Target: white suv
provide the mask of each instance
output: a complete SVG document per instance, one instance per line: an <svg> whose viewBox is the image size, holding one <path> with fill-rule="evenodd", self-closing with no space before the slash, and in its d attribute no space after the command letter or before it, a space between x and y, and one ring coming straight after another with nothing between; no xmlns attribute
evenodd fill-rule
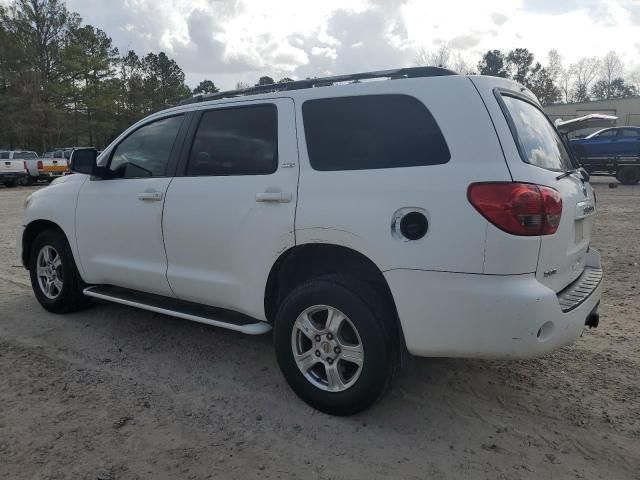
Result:
<svg viewBox="0 0 640 480"><path fill-rule="evenodd" d="M589 246L596 201L586 173L576 169L564 142L530 91L511 81L492 77L462 76L437 68L415 68L293 82L195 98L182 105L152 115L123 132L96 160L95 150L76 150L71 165L77 174L64 177L28 197L19 247L38 301L49 311L61 313L79 309L93 297L251 334L273 331L276 354L284 376L295 392L312 406L332 414L350 414L368 407L391 385L404 350L419 356L524 358L549 352L578 338L586 325L595 326L602 286L599 254Z"/></svg>

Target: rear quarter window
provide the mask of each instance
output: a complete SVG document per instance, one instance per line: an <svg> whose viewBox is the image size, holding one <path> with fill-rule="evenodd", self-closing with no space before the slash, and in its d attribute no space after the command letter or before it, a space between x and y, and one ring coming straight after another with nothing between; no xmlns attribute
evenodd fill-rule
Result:
<svg viewBox="0 0 640 480"><path fill-rule="evenodd" d="M415 98L404 95L365 95L311 100L305 101L302 108L305 134L309 159L313 169L321 171L356 170L423 166L443 164L449 161L450 153L443 135L434 118L424 104Z"/></svg>
<svg viewBox="0 0 640 480"><path fill-rule="evenodd" d="M572 160L558 132L543 112L532 104L522 99L507 95L501 95L506 115L514 138L523 161L539 167L555 171L563 171L573 168Z"/></svg>

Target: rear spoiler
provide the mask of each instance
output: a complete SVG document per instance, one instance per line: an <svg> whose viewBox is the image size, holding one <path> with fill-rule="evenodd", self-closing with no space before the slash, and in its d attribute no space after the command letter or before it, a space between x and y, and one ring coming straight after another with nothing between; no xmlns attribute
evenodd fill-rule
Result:
<svg viewBox="0 0 640 480"><path fill-rule="evenodd" d="M558 119L553 123L559 132L566 134L578 130L589 128L602 128L614 126L618 117L610 115L598 114L595 113L584 116L565 121L565 120Z"/></svg>

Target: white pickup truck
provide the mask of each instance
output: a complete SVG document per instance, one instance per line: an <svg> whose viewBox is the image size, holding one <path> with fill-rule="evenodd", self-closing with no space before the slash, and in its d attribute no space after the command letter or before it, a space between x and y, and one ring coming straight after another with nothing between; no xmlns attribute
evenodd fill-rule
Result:
<svg viewBox="0 0 640 480"><path fill-rule="evenodd" d="M57 150L54 152L47 152L43 154L42 158L38 158L35 152L21 152L33 154L28 158L26 158L26 162L30 176L28 180L29 184L39 180L45 180L49 182L53 181L55 178L63 176L69 173L68 158L63 150Z"/></svg>
<svg viewBox="0 0 640 480"><path fill-rule="evenodd" d="M24 161L19 159L13 159L11 154L14 152L4 151L0 151L0 183L4 183L5 187L14 187L19 184L24 182L28 175L26 165Z"/></svg>
<svg viewBox="0 0 640 480"><path fill-rule="evenodd" d="M0 153L0 159L13 160L20 163L22 167L27 173L24 177L24 183L31 185L31 184L40 180L46 180L50 182L56 178L63 176L69 173L68 158L62 150L46 153L41 159L35 151L28 151L17 150L13 151L4 151Z"/></svg>

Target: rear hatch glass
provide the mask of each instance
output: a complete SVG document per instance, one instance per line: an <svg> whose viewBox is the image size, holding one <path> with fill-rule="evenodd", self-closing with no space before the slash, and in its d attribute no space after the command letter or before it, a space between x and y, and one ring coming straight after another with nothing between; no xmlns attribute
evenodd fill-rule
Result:
<svg viewBox="0 0 640 480"><path fill-rule="evenodd" d="M579 173L566 176L559 175L576 167L567 147L566 142L540 108L532 103L517 96L503 93L499 96L521 158L507 160L513 162L523 162L539 168L512 168L514 181L534 183L554 188L562 195L563 209L561 220L557 230L554 234L541 236L541 244L536 275L540 282L557 292L578 278L584 269L587 251L589 247L595 209L595 202L592 189Z"/></svg>
<svg viewBox="0 0 640 480"><path fill-rule="evenodd" d="M38 155L34 152L26 151L22 151L20 152L15 152L14 154L14 158L17 159L29 160L30 159L37 159Z"/></svg>
<svg viewBox="0 0 640 480"><path fill-rule="evenodd" d="M519 98L503 95L503 100L511 117L519 150L523 160L528 163L543 168L556 171L562 171L574 168L572 160L561 137L545 115L533 105Z"/></svg>

